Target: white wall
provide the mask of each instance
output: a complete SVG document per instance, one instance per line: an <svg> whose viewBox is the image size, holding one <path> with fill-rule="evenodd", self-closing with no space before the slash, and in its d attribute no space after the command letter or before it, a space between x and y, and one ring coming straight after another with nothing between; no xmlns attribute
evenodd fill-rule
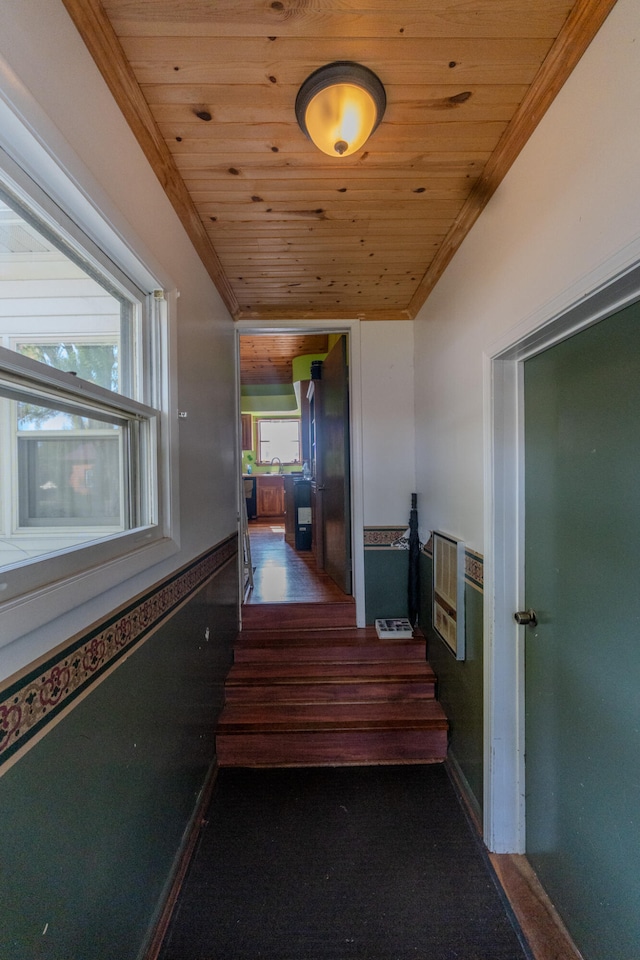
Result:
<svg viewBox="0 0 640 960"><path fill-rule="evenodd" d="M640 23L637 0L619 0L614 9L436 287L416 320L416 395L417 475L423 522L460 536L473 548L483 553L483 352L492 352L492 344L518 339L640 257L640 128L633 107L640 85Z"/></svg>
<svg viewBox="0 0 640 960"><path fill-rule="evenodd" d="M98 205L127 245L141 255L162 287L179 290L176 338L177 360L176 408L189 414L179 422L179 463L180 552L125 584L99 596L2 650L0 677L5 676L109 612L113 608L236 530L236 510L234 329L229 314L188 239L178 219L69 18L60 0L22 0L3 4L0 37L0 83L26 107L25 121L39 137L50 143L81 190Z"/></svg>
<svg viewBox="0 0 640 960"><path fill-rule="evenodd" d="M411 493L415 491L415 443L413 387L414 379L414 354L413 323L409 321L360 323L361 344L363 476L364 480L364 526L401 525L408 522Z"/></svg>

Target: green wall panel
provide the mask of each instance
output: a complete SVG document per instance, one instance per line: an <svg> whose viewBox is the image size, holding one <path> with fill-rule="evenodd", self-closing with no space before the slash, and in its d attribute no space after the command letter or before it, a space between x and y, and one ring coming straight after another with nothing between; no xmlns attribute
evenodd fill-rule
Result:
<svg viewBox="0 0 640 960"><path fill-rule="evenodd" d="M438 678L438 697L447 715L450 725L449 753L458 766L471 793L471 801L481 811L483 798L483 594L467 582L465 586L465 632L466 656L464 661L457 661L432 628L432 558L423 552L421 556L421 626L427 638L427 657Z"/></svg>
<svg viewBox="0 0 640 960"><path fill-rule="evenodd" d="M408 616L408 551L399 549L365 549L364 557L365 579L365 614L367 624L373 624L376 618L404 617Z"/></svg>
<svg viewBox="0 0 640 960"><path fill-rule="evenodd" d="M0 958L13 960L136 960L144 943L214 755L214 725L222 703L224 679L230 665L232 644L237 628L237 568L232 561L0 778Z"/></svg>

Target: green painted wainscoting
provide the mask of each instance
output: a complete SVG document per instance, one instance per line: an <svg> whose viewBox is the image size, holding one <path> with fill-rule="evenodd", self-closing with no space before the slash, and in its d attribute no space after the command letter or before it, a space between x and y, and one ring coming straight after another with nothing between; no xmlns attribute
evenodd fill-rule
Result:
<svg viewBox="0 0 640 960"><path fill-rule="evenodd" d="M8 768L0 780L0 957L5 960L130 960L140 957L166 892L182 842L214 758L214 731L237 628L237 568L235 537L227 560L201 585L192 576L184 597L148 637L73 706L71 712L48 727L46 735ZM138 618L154 604L153 592L143 599L150 605L132 612ZM175 582L164 589L176 595Z"/></svg>
<svg viewBox="0 0 640 960"><path fill-rule="evenodd" d="M393 547L392 543L402 537L406 530L406 526L401 527L365 527L364 538L365 603L366 624L373 624L377 618L407 617L408 613L408 550Z"/></svg>
<svg viewBox="0 0 640 960"><path fill-rule="evenodd" d="M482 809L483 787L483 619L482 560L475 554L467 554L467 575L465 579L465 633L466 655L464 661L457 661L432 628L433 564L431 553L423 551L420 558L421 606L420 624L427 638L427 657L438 678L437 695L449 720L450 728L449 757L464 785L470 802L479 818Z"/></svg>

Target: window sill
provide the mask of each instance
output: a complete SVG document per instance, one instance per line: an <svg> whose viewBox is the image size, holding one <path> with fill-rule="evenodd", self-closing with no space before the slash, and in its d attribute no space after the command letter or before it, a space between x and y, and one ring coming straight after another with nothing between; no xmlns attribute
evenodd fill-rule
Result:
<svg viewBox="0 0 640 960"><path fill-rule="evenodd" d="M180 549L175 540L165 537L122 554L103 563L99 563L77 573L0 603L0 647L6 646L15 640L33 631L136 575L172 556Z"/></svg>

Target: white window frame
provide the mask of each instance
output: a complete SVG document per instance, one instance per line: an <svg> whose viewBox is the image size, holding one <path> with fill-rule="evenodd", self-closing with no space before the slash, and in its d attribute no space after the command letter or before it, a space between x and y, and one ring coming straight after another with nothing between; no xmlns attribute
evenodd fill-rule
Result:
<svg viewBox="0 0 640 960"><path fill-rule="evenodd" d="M292 422L297 424L298 430L298 458L293 460L289 459L281 459L281 465L293 465L302 463L301 455L302 451L302 425L300 417L272 416L260 416L256 418L256 432L257 460L258 464L263 465L270 464L275 457L271 459L261 459L262 437L262 423L285 422Z"/></svg>
<svg viewBox="0 0 640 960"><path fill-rule="evenodd" d="M178 294L167 279L147 264L154 261L135 255L135 237L127 239L95 206L68 171L78 159L68 155L62 164L23 121L23 107L36 108L27 93L17 90L22 109L18 110L4 97L0 97L0 174L5 185L31 210L117 286L142 304L144 312L140 361L144 394L138 402L82 381L69 385L70 376L13 353L2 361L6 372L29 377L28 365L35 362L41 380L60 393L97 401L148 423L152 438L153 488L155 523L79 546L58 555L35 559L19 568L20 586L16 586L16 567L0 572L0 648L174 555L179 549L177 433L169 412L175 405L175 313Z"/></svg>

